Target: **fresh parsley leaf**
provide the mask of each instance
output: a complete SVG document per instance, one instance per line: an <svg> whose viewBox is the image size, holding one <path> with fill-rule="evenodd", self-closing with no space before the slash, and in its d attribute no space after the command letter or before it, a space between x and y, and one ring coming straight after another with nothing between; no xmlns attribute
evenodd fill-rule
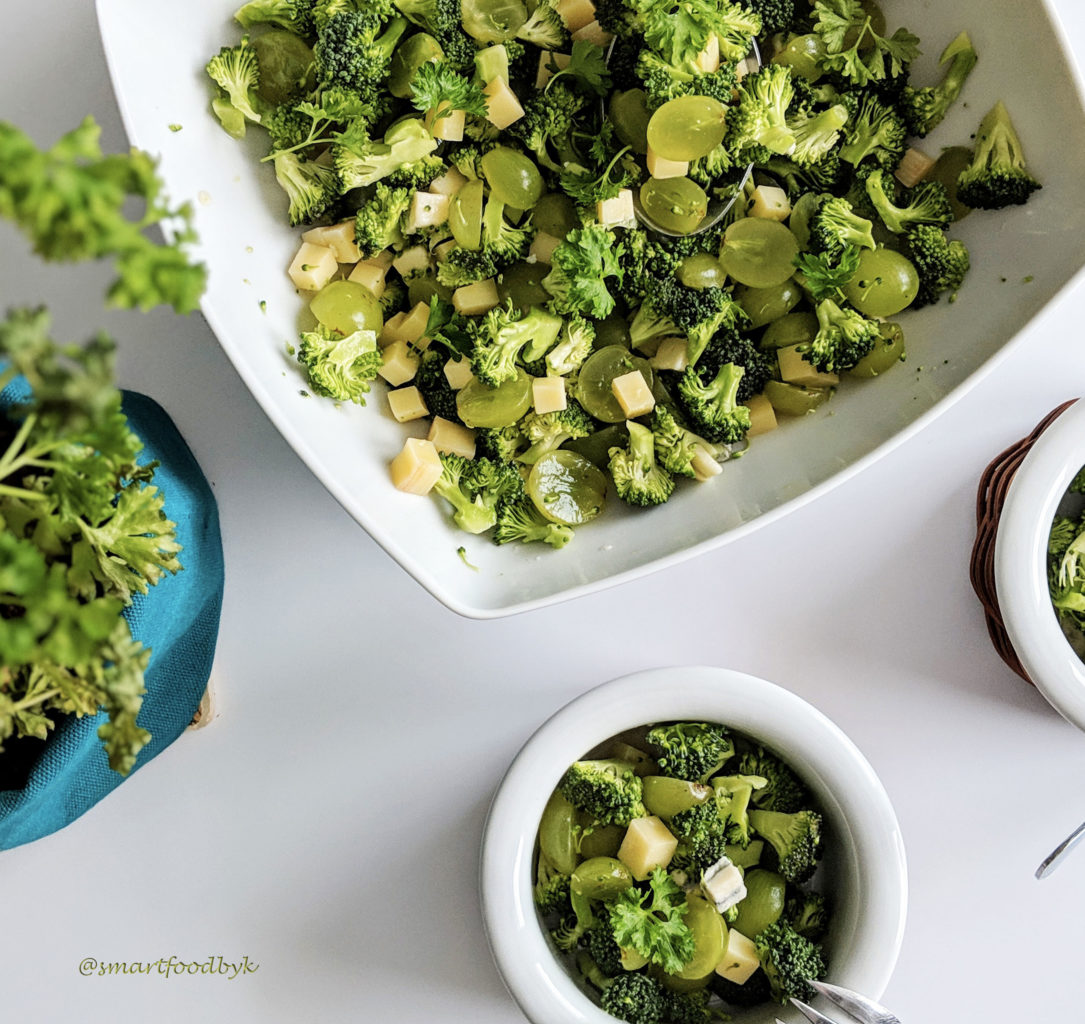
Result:
<svg viewBox="0 0 1085 1024"><path fill-rule="evenodd" d="M487 99L480 86L452 69L446 62L427 62L420 67L411 81L412 103L418 110L429 114L434 123L456 111L461 111L477 117L485 117L487 113Z"/></svg>
<svg viewBox="0 0 1085 1024"><path fill-rule="evenodd" d="M827 253L816 254L804 253L796 258L795 265L804 276L815 302L820 302L824 299L840 297L843 289L858 271L860 258L860 248L848 244L836 261Z"/></svg>
<svg viewBox="0 0 1085 1024"><path fill-rule="evenodd" d="M569 63L563 68L557 68L556 64L551 63L550 68L554 72L544 88L544 92L549 90L555 81L566 75L571 76L586 90L605 97L610 89L610 76L604 53L601 47L586 40L575 40L572 45Z"/></svg>
<svg viewBox="0 0 1085 1024"><path fill-rule="evenodd" d="M682 891L663 868L655 867L649 880L649 892L644 892L635 885L624 892L609 908L610 920L615 940L619 946L632 948L668 973L676 973L693 958L695 950L694 936L683 920L687 909Z"/></svg>
<svg viewBox="0 0 1085 1024"><path fill-rule="evenodd" d="M899 76L920 53L918 37L901 27L889 38L878 35L871 26L871 19L859 0L816 0L814 7L816 18L814 30L825 44L827 53L820 62L825 68L839 73L858 86Z"/></svg>

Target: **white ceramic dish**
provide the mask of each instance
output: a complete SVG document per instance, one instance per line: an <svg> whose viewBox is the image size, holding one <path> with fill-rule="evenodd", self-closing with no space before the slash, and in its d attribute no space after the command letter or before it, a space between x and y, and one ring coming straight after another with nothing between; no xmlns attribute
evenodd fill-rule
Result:
<svg viewBox="0 0 1085 1024"><path fill-rule="evenodd" d="M1052 520L1071 482L1085 463L1085 402L1079 401L1064 412L1040 435L1014 475L1000 516L995 545L995 580L999 607L1008 636L1030 679L1057 711L1080 729L1085 729L1085 664L1067 641L1051 603L1046 570L1046 553Z"/></svg>
<svg viewBox="0 0 1085 1024"><path fill-rule="evenodd" d="M1085 163L1085 121L1079 80L1048 7L1042 0L970 0L950 5L917 0L886 0L891 28L903 23L923 38L925 54L916 64L916 80L934 79L938 52L966 25L981 56L963 97L925 145L934 154L944 145L967 143L983 112L999 97L1005 99L1020 131L1033 172L1045 185L1026 206L996 214L973 213L955 231L973 250L973 269L958 301L910 314L905 322L910 361L874 382L851 383L816 414L757 440L751 456L734 462L711 485L692 487L660 509L645 514L612 507L563 551L538 550L540 545L497 546L453 529L438 502L400 494L388 484L388 462L403 444L404 429L388 417L383 394L375 393L368 408L336 408L332 402L301 396L305 384L285 349L296 337L301 303L284 272L297 246L297 234L285 225L285 200L268 165L258 165L262 142L256 128L241 145L223 132L208 111L209 91L203 68L209 56L241 35L231 18L238 0L189 0L182 19L168 0L97 0L101 34L130 142L161 156L161 171L173 200L190 199L196 207L201 256L212 271L202 310L238 372L276 426L334 496L405 569L446 605L467 616L492 617L533 608L604 587L708 550L775 519L841 482L921 428L993 365L1030 320L1075 277L1085 260L1085 205L1078 171ZM456 550L462 546L478 572L467 571Z"/></svg>
<svg viewBox="0 0 1085 1024"><path fill-rule="evenodd" d="M862 754L835 725L799 697L765 680L722 668L687 667L651 670L618 679L591 690L554 714L528 741L510 767L493 800L484 833L480 888L484 921L495 962L513 998L533 1024L614 1024L582 991L551 950L532 903L532 863L534 839L544 805L567 766L613 734L655 721L689 719L721 722L760 741L783 756L812 789L825 813L827 890L834 902L834 920L826 945L830 967L828 979L878 999L886 987L897 958L905 923L907 880L904 848L899 826L885 790ZM795 1011L771 1004L741 1014L741 1024L770 1024L777 1015L788 1024L802 1020Z"/></svg>

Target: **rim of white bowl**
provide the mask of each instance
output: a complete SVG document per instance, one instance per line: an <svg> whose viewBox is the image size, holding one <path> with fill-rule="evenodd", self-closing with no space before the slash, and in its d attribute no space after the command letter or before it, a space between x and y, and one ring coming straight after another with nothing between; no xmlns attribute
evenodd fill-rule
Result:
<svg viewBox="0 0 1085 1024"><path fill-rule="evenodd" d="M1046 567L1046 555L1051 523L1071 481L1085 463L1085 401L1079 401L1062 413L1037 439L1016 472L1007 491L996 534L995 551L995 585L999 607L1010 643L1036 688L1067 721L1085 731L1085 665L1065 638L1050 598Z"/></svg>
<svg viewBox="0 0 1085 1024"><path fill-rule="evenodd" d="M719 667L685 666L649 669L604 683L569 702L538 728L512 762L494 797L485 826L480 866L480 897L485 930L495 962L509 992L532 1024L613 1024L613 1020L583 994L546 942L532 900L531 860L542 808L567 765L610 736L655 720L718 720L781 751L816 792L836 828L847 834L850 868L859 885L845 933L846 962L831 965L831 979L878 999L887 985L899 953L906 917L907 875L903 838L890 799L870 764L854 744L833 722L796 694L758 677Z"/></svg>

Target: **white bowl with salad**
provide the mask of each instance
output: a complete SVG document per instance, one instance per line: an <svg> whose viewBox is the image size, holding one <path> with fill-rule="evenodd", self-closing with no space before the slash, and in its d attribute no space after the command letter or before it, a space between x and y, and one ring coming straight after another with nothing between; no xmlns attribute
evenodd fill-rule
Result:
<svg viewBox="0 0 1085 1024"><path fill-rule="evenodd" d="M1076 727L1085 730L1085 640L1076 606L1085 607L1085 587L1080 576L1076 551L1085 547L1082 525L1082 470L1085 465L1085 403L1079 400L1053 421L1037 439L1012 478L999 520L995 546L995 581L999 608L1008 637L1030 680L1059 713ZM1068 607L1066 615L1058 610L1052 600L1057 598ZM1052 537L1053 528L1062 532L1062 541Z"/></svg>
<svg viewBox="0 0 1085 1024"><path fill-rule="evenodd" d="M869 763L849 739L821 713L793 693L757 677L713 666L652 669L605 683L562 707L528 740L510 767L493 800L483 836L480 881L484 924L497 967L513 998L532 1024L608 1024L607 988L648 988L650 998L701 999L748 1024L770 1024L776 1016L790 1022L795 1012L773 1000L778 977L768 993L766 947L786 941L827 980L879 998L888 983L902 940L908 896L904 844L889 798ZM693 933L679 963L664 966L651 947L615 929L621 965L599 971L607 956L577 923L606 921L616 900L633 906L649 892L667 891ZM599 763L631 765L637 809L613 818L626 825L587 823L574 766ZM682 768L682 757L659 758L660 749L684 750L691 729L726 736L708 786L687 786L677 777L706 767ZM689 840L690 808L707 793L706 811L728 800L726 856ZM810 846L781 852L773 829L806 827L811 815L818 818L817 869L811 878ZM573 803L573 859L561 868L560 810L566 794ZM552 902L554 884L587 894L579 912ZM814 933L791 898L828 910ZM758 902L773 883L780 889L770 917ZM779 793L788 787L801 794L789 805ZM696 858L714 863L702 873ZM647 975L631 984L626 974Z"/></svg>

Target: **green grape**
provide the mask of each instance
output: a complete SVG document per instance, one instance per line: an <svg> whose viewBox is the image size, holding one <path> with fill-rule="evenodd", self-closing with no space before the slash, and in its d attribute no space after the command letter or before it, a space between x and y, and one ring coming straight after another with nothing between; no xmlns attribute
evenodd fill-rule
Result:
<svg viewBox="0 0 1085 1024"><path fill-rule="evenodd" d="M595 336L593 344L593 349L599 349L613 345L618 345L626 349L631 349L631 340L628 321L621 313L615 311L603 320L595 323Z"/></svg>
<svg viewBox="0 0 1085 1024"><path fill-rule="evenodd" d="M663 179L649 178L640 188L640 202L649 219L665 230L679 234L688 234L695 230L707 214L708 197L700 185L685 177Z"/></svg>
<svg viewBox="0 0 1085 1024"><path fill-rule="evenodd" d="M678 269L677 276L680 283L689 288L701 290L714 287L723 287L726 283L727 275L717 258L709 253L696 253L683 260Z"/></svg>
<svg viewBox="0 0 1085 1024"><path fill-rule="evenodd" d="M432 273L412 275L407 283L408 301L411 308L421 302L429 305L435 295L446 301L451 301L453 289L439 283Z"/></svg>
<svg viewBox="0 0 1085 1024"><path fill-rule="evenodd" d="M761 348L768 349L784 348L799 344L807 344L813 340L819 329L819 321L814 313L803 311L789 313L768 325L762 335L759 343Z"/></svg>
<svg viewBox="0 0 1085 1024"><path fill-rule="evenodd" d="M971 208L961 203L957 196L957 181L960 174L972 162L972 151L966 147L957 146L944 149L932 168L923 179L937 181L946 186L955 221L960 221L971 212Z"/></svg>
<svg viewBox="0 0 1085 1024"><path fill-rule="evenodd" d="M683 920L692 933L694 944L693 958L676 973L679 978L693 980L711 975L723 957L727 940L727 928L721 915L711 903L696 895L689 895L686 901L687 910Z"/></svg>
<svg viewBox="0 0 1085 1024"><path fill-rule="evenodd" d="M750 326L754 328L760 327L778 320L785 316L798 304L802 297L802 290L792 277L781 284L761 288L757 288L741 285L734 290L734 297L738 304L750 318Z"/></svg>
<svg viewBox="0 0 1085 1024"><path fill-rule="evenodd" d="M615 899L634 884L629 868L616 858L607 856L597 856L585 860L575 868L571 875L570 888L574 894L593 900Z"/></svg>
<svg viewBox="0 0 1085 1024"><path fill-rule="evenodd" d="M663 776L645 776L642 781L642 801L650 813L668 820L677 814L705 802L713 792L711 787L694 782Z"/></svg>
<svg viewBox="0 0 1085 1024"><path fill-rule="evenodd" d="M760 288L784 284L794 273L794 261L799 252L799 244L790 230L782 223L761 218L747 217L734 222L726 229L720 251L720 263L731 277L738 283Z"/></svg>
<svg viewBox="0 0 1085 1024"><path fill-rule="evenodd" d="M461 9L461 20L464 31L475 40L482 43L501 43L513 38L526 22L528 16L526 6L519 0L462 0Z"/></svg>
<svg viewBox="0 0 1085 1024"><path fill-rule="evenodd" d="M502 303L512 300L515 307L526 312L531 306L544 306L552 298L540 282L552 269L546 264L539 262L534 263L518 262L503 271L497 278L498 295Z"/></svg>
<svg viewBox="0 0 1085 1024"><path fill-rule="evenodd" d="M581 222L577 214L575 205L570 197L563 193L556 192L543 195L536 205L533 214L533 223L537 230L563 240L571 230L581 227Z"/></svg>
<svg viewBox="0 0 1085 1024"><path fill-rule="evenodd" d="M579 820L582 827L580 849L581 855L585 858L603 857L612 858L616 857L624 837L626 831L624 827L615 825L598 825L586 816L581 815Z"/></svg>
<svg viewBox="0 0 1085 1024"><path fill-rule="evenodd" d="M626 420L626 416L613 392L612 383L618 377L639 369L650 389L654 382L654 373L646 360L631 354L629 350L618 345L610 345L593 352L581 367L576 386L576 399L591 416L606 423L618 423Z"/></svg>
<svg viewBox="0 0 1085 1024"><path fill-rule="evenodd" d="M583 456L569 450L559 449L543 456L532 468L527 481L527 492L541 514L551 521L564 525L577 526L596 518L605 508L607 479L604 473Z"/></svg>
<svg viewBox="0 0 1085 1024"><path fill-rule="evenodd" d="M778 920L784 909L786 894L786 884L780 875L764 869L756 869L747 872L743 879L748 894L737 906L738 915L732 923L733 929L750 938L755 937L762 931Z"/></svg>
<svg viewBox="0 0 1085 1024"><path fill-rule="evenodd" d="M541 852L560 873L571 874L578 862L576 826L576 808L556 789L544 809L539 826L539 843Z"/></svg>
<svg viewBox="0 0 1085 1024"><path fill-rule="evenodd" d="M864 10L869 20L869 27L871 31L864 34L859 47L859 52L868 52L875 47L876 43L871 33L884 37L886 34L887 24L885 16L876 0L860 0L860 5ZM864 30L859 26L850 28L844 37L842 49L851 49L859 38L859 33Z"/></svg>
<svg viewBox="0 0 1085 1024"><path fill-rule="evenodd" d="M881 337L875 344L872 350L847 371L848 375L860 378L872 378L886 372L905 358L904 334L900 325L892 322L886 322L879 325Z"/></svg>
<svg viewBox="0 0 1085 1024"><path fill-rule="evenodd" d="M656 155L672 161L692 161L706 156L722 142L726 131L725 123L726 107L717 100L707 96L687 95L665 102L652 114L646 129L647 144Z"/></svg>
<svg viewBox="0 0 1085 1024"><path fill-rule="evenodd" d="M793 205L788 221L788 226L797 239L801 250L806 250L809 244L809 221L822 201L826 194L822 194L810 192L799 197Z"/></svg>
<svg viewBox="0 0 1085 1024"><path fill-rule="evenodd" d="M629 146L633 152L642 155L648 152L647 129L651 114L647 106L647 97L645 91L637 88L612 93L609 101L608 112L611 121L614 125L616 135L623 144Z"/></svg>
<svg viewBox="0 0 1085 1024"><path fill-rule="evenodd" d="M885 248L872 250L864 249L861 253L857 272L843 289L847 299L855 309L867 316L876 317L888 317L900 312L912 303L918 292L919 284L918 275L913 264L899 252Z"/></svg>
<svg viewBox="0 0 1085 1024"><path fill-rule="evenodd" d="M444 56L443 49L434 37L424 32L418 32L408 37L397 45L390 62L387 81L388 91L397 98L408 98L412 95L411 82L419 69L426 63L441 61Z"/></svg>
<svg viewBox="0 0 1085 1024"><path fill-rule="evenodd" d="M523 370L518 368L516 377L505 381L495 388L489 386L474 378L457 393L457 412L465 425L474 428L481 427L498 428L512 425L525 415L531 405L532 395L531 379Z"/></svg>
<svg viewBox="0 0 1085 1024"><path fill-rule="evenodd" d="M383 326L383 316L379 301L367 288L356 282L338 280L330 283L314 296L310 304L311 311L321 324L344 335L349 335L359 330L370 330L379 334Z"/></svg>
<svg viewBox="0 0 1085 1024"><path fill-rule="evenodd" d="M507 146L497 146L481 157L481 168L492 195L500 202L521 210L530 209L540 200L546 188L540 171L531 159L519 151Z"/></svg>
<svg viewBox="0 0 1085 1024"><path fill-rule="evenodd" d="M793 74L813 83L824 74L821 61L826 55L825 45L820 36L815 33L793 37L785 47L772 58L772 63L786 65L792 69Z"/></svg>
<svg viewBox="0 0 1085 1024"><path fill-rule="evenodd" d="M567 441L563 447L584 457L601 469L605 469L609 463L609 450L613 447L625 447L629 441L629 432L624 422L610 425L592 433L586 437Z"/></svg>
<svg viewBox="0 0 1085 1024"><path fill-rule="evenodd" d="M481 244L482 216L484 185L481 180L476 179L466 182L453 197L449 205L448 224L455 240L462 248L474 251L479 249Z"/></svg>
<svg viewBox="0 0 1085 1024"><path fill-rule="evenodd" d="M258 61L260 72L256 95L268 104L277 105L285 102L304 88L311 75L314 58L313 51L304 41L287 30L271 29L252 39L252 45Z"/></svg>
<svg viewBox="0 0 1085 1024"><path fill-rule="evenodd" d="M812 412L831 397L831 388L810 388L774 380L770 380L766 384L763 392L776 412L783 415L800 416Z"/></svg>
<svg viewBox="0 0 1085 1024"><path fill-rule="evenodd" d="M677 975L668 974L659 967L653 964L648 969L647 973L656 980L666 989L676 992L688 993L702 990L707 987L714 975L714 970L699 978L687 979Z"/></svg>

